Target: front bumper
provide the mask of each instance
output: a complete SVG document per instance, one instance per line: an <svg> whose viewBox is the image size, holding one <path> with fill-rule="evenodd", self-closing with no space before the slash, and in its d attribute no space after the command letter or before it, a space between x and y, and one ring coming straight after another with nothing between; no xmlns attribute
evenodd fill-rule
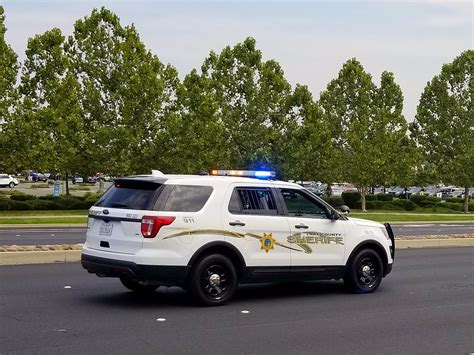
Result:
<svg viewBox="0 0 474 355"><path fill-rule="evenodd" d="M140 265L129 261L125 261L92 256L83 253L81 256L81 262L83 267L90 273L94 273L102 277L127 277L138 280L147 281L156 281L162 285L169 286L177 285L178 286L183 286L186 284L190 271L190 266L184 266L150 265Z"/></svg>

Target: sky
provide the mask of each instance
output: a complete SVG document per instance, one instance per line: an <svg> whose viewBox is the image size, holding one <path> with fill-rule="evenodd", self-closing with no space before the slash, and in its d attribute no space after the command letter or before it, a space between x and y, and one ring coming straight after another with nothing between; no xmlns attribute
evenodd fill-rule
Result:
<svg viewBox="0 0 474 355"><path fill-rule="evenodd" d="M93 8L104 6L116 13L121 20L122 25L134 24L146 46L164 62L174 65L182 78L194 68L199 68L211 49L218 52L228 45L232 46L250 36L255 38L265 60L274 59L280 63L287 79L293 85L298 83L308 85L316 100L332 79L336 78L344 62L354 57L358 59L377 85L382 71L392 71L404 94L404 115L408 121L413 121L420 95L429 80L440 72L442 64L450 62L463 51L473 48L473 11L474 1L443 1L439 0L397 1L303 1L299 2L281 1L151 1L139 0L135 1L49 0L24 1L20 0L0 0L5 10L7 31L6 40L23 60L28 38L57 26L66 35L70 35L75 21L89 14Z"/></svg>

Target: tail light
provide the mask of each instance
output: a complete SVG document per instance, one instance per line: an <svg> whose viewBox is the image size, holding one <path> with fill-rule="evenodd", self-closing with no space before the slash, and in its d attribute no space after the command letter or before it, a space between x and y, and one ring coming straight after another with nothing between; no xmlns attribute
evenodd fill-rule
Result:
<svg viewBox="0 0 474 355"><path fill-rule="evenodd" d="M154 238L160 230L162 226L170 225L174 221L176 217L168 216L143 216L141 223L141 232L144 238Z"/></svg>

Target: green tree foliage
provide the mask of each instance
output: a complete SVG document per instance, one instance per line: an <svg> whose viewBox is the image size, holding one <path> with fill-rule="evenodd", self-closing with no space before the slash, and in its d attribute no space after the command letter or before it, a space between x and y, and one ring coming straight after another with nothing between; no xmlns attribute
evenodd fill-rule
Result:
<svg viewBox="0 0 474 355"><path fill-rule="evenodd" d="M473 106L474 84L473 73L474 51L470 50L464 52L451 63L443 65L441 73L433 78L426 86L421 96L417 111L416 119L411 126L412 135L422 151L428 170L445 183L455 184L465 187L464 211L468 212L468 188L473 186L474 172L474 117Z"/></svg>
<svg viewBox="0 0 474 355"><path fill-rule="evenodd" d="M13 160L10 158L13 151L10 145L6 130L7 126L11 119L17 96L17 93L15 85L17 78L18 67L19 67L16 54L10 46L6 43L5 38L6 28L4 23L5 21L4 9L0 5L0 150L5 153L0 160L0 171L7 171L14 172L11 165Z"/></svg>
<svg viewBox="0 0 474 355"><path fill-rule="evenodd" d="M73 35L68 40L67 52L71 62L71 68L80 85L81 108L84 127L88 134L86 138L86 153L90 171L105 171L111 174L124 174L148 171L152 168L160 168L162 159L166 152L168 142L163 141L162 133L166 128L167 119L175 110L177 94L176 90L179 83L176 70L170 65L166 66L161 63L156 56L146 49L133 25L124 27L120 23L119 18L109 10L102 8L75 23Z"/></svg>
<svg viewBox="0 0 474 355"><path fill-rule="evenodd" d="M69 62L64 50L64 38L59 29L55 28L40 35L36 35L28 41L26 52L26 58L22 68L21 85L20 84L21 100L11 125L11 130L23 138L16 140L16 152L24 157L21 161L24 168L61 172L64 176L81 168L85 162L81 157L85 132L83 128L79 100L79 86L76 79L69 69Z"/></svg>
<svg viewBox="0 0 474 355"><path fill-rule="evenodd" d="M323 110L325 123L330 131L332 138L330 142L335 152L331 159L338 161L337 170L333 175L355 184L361 193L362 210L365 210L365 197L369 186L396 180L398 167L400 166L399 159L408 164L403 159L411 149L406 136L407 125L401 113L403 104L403 98L400 88L394 81L393 74L385 72L382 75L380 88L375 87L371 75L367 73L359 62L354 58L344 64L337 78L330 82L326 90L321 94L320 103Z"/></svg>
<svg viewBox="0 0 474 355"><path fill-rule="evenodd" d="M273 60L263 61L261 52L256 47L255 40L248 37L245 41L234 46L224 48L221 53L211 52L202 65L200 74L193 70L184 80L184 106L183 125L188 124L184 129L188 136L198 136L200 141L194 142L196 151L208 157L200 157L197 168L205 168L212 164L220 163L229 168L245 168L259 166L269 166L278 168L286 150L285 138L292 127L291 118L288 114L288 105L291 94L291 87L284 77L283 71L278 63Z"/></svg>

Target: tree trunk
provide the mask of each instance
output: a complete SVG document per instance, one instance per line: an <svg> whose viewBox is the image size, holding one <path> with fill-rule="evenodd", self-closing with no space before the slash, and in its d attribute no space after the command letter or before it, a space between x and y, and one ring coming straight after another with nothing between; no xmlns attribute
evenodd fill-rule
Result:
<svg viewBox="0 0 474 355"><path fill-rule="evenodd" d="M69 188L68 177L68 173L65 173L65 181L66 195L68 196L70 195Z"/></svg>
<svg viewBox="0 0 474 355"><path fill-rule="evenodd" d="M99 178L99 192L102 193L104 189L104 180L101 178Z"/></svg>
<svg viewBox="0 0 474 355"><path fill-rule="evenodd" d="M366 196L368 188L366 186L362 186L360 190L361 194L361 208L363 212L366 212Z"/></svg>
<svg viewBox="0 0 474 355"><path fill-rule="evenodd" d="M466 214L469 210L468 208L469 206L469 187L466 186L465 188L464 197L464 203L463 210Z"/></svg>

